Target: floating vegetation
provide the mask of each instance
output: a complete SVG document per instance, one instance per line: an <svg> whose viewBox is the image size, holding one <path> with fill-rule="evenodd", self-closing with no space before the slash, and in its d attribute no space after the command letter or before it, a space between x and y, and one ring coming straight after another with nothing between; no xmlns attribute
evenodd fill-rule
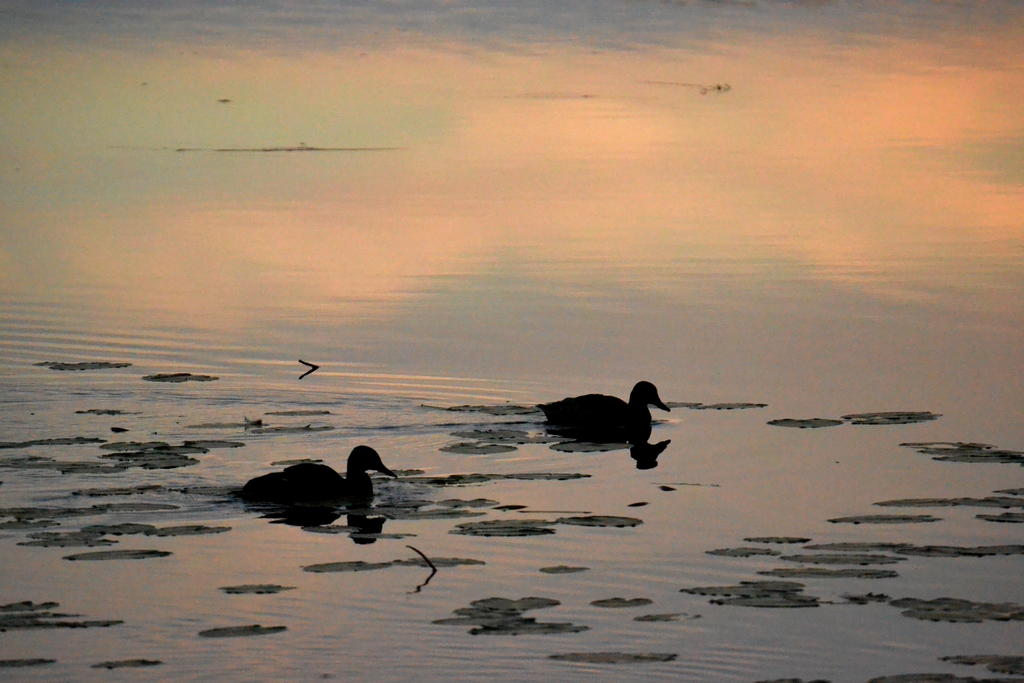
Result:
<svg viewBox="0 0 1024 683"><path fill-rule="evenodd" d="M628 599L616 597L614 598L596 600L589 603L593 606L604 608L611 608L613 609L638 607L653 604L653 600L645 598L638 598Z"/></svg>
<svg viewBox="0 0 1024 683"><path fill-rule="evenodd" d="M578 566L556 565L557 566L543 567L537 571L548 574L566 574L577 573L590 570L589 567Z"/></svg>
<svg viewBox="0 0 1024 683"><path fill-rule="evenodd" d="M103 415L111 416L122 415L137 415L142 413L140 412L135 412L125 411L118 409L88 409L86 410L76 410L75 413L78 414Z"/></svg>
<svg viewBox="0 0 1024 683"><path fill-rule="evenodd" d="M108 661L95 664L89 667L95 669L104 669L111 670L125 668L143 668L155 666L163 664L163 662L159 660L135 659L127 659L129 660Z"/></svg>
<svg viewBox="0 0 1024 683"><path fill-rule="evenodd" d="M893 564L904 561L904 558L878 554L814 554L781 556L780 560L810 564L846 565L850 564L864 566L868 565Z"/></svg>
<svg viewBox="0 0 1024 683"><path fill-rule="evenodd" d="M817 607L820 603L817 597L802 594L805 584L783 581L742 581L738 586L702 587L681 589L682 592L705 596L722 596L711 600L712 604L773 608L788 608Z"/></svg>
<svg viewBox="0 0 1024 683"><path fill-rule="evenodd" d="M829 519L828 522L833 523L866 524L900 524L939 522L943 519L928 515L863 515L861 516L853 516Z"/></svg>
<svg viewBox="0 0 1024 683"><path fill-rule="evenodd" d="M96 444L106 443L104 439L97 438L77 437L62 437L58 438L41 439L19 442L0 442L0 449L18 449L36 446L63 445Z"/></svg>
<svg viewBox="0 0 1024 683"><path fill-rule="evenodd" d="M555 529L549 528L558 522L537 519L535 520L489 520L478 522L471 522L460 524L448 533L453 534L486 537L522 537L555 534Z"/></svg>
<svg viewBox="0 0 1024 683"><path fill-rule="evenodd" d="M845 551L859 552L882 551L895 551L900 549L913 547L913 544L907 543L865 542L842 542L840 543L812 544L805 547L808 550L819 550L847 552Z"/></svg>
<svg viewBox="0 0 1024 683"><path fill-rule="evenodd" d="M589 515L588 516L572 517L567 517L559 518L555 523L578 526L623 528L628 527L633 527L643 524L643 520L637 518L613 516Z"/></svg>
<svg viewBox="0 0 1024 683"><path fill-rule="evenodd" d="M303 571L311 573L336 573L370 571L384 569L396 566L405 566L426 567L431 566L421 557L393 560L388 562L370 563L362 561L353 561L326 563L304 566ZM464 558L430 558L434 568L447 568L459 566L481 566L486 564L480 560Z"/></svg>
<svg viewBox="0 0 1024 683"><path fill-rule="evenodd" d="M79 371L111 369L130 367L133 363L125 362L59 362L47 361L35 363L34 366L47 367L52 370L63 371Z"/></svg>
<svg viewBox="0 0 1024 683"><path fill-rule="evenodd" d="M679 617L685 617L688 619L694 619L701 618L700 615L689 616L687 613L663 613L661 614L650 614L637 616L632 620L639 622L668 622L679 621Z"/></svg>
<svg viewBox="0 0 1024 683"><path fill-rule="evenodd" d="M912 598L890 600L889 605L903 609L903 616L929 621L967 623L979 623L987 620L1004 621L1024 621L1024 605L1012 603L983 603L953 598L941 598L930 600L924 600Z"/></svg>
<svg viewBox="0 0 1024 683"><path fill-rule="evenodd" d="M281 426L265 427L261 426L251 427L247 427L247 431L252 434L280 434L303 433L311 433L335 430L335 427L330 425L322 425L314 426L311 424L300 426Z"/></svg>
<svg viewBox="0 0 1024 683"><path fill-rule="evenodd" d="M630 448L630 444L625 442L618 443L614 442L608 442L604 443L584 441L566 441L564 442L556 443L550 446L551 450L569 453L585 453L608 452L619 450L624 450Z"/></svg>
<svg viewBox="0 0 1024 683"><path fill-rule="evenodd" d="M767 407L769 404L757 403L747 403L740 402L736 403L725 403L701 404L694 406L687 406L697 410L728 410L726 411L736 410L753 409Z"/></svg>
<svg viewBox="0 0 1024 683"><path fill-rule="evenodd" d="M14 520L0 523L0 530L31 530L35 529L48 528L59 525L57 521L42 519L44 520Z"/></svg>
<svg viewBox="0 0 1024 683"><path fill-rule="evenodd" d="M301 410L298 410L271 411L264 414L266 415L281 416L312 416L329 415L332 413L328 410L299 409Z"/></svg>
<svg viewBox="0 0 1024 683"><path fill-rule="evenodd" d="M204 535L221 533L229 531L232 527L210 527L202 525L186 525L163 527L157 527L147 524L124 523L111 525L90 525L82 528L81 533L94 533L100 535L134 535L139 534L148 536L163 537Z"/></svg>
<svg viewBox="0 0 1024 683"><path fill-rule="evenodd" d="M26 658L24 659L14 659L0 660L0 669L9 668L23 668L48 665L56 662L57 660L52 659L34 658Z"/></svg>
<svg viewBox="0 0 1024 683"><path fill-rule="evenodd" d="M842 415L842 419L854 425L900 425L917 423L935 420L942 415L925 411L923 412L880 412Z"/></svg>
<svg viewBox="0 0 1024 683"><path fill-rule="evenodd" d="M641 502L636 502L628 504L627 506L630 507L642 507L646 506L650 503L646 501L639 501Z"/></svg>
<svg viewBox="0 0 1024 683"><path fill-rule="evenodd" d="M1024 555L1024 545L1002 545L967 547L932 545L925 546L913 546L896 550L899 554L915 556L936 557L976 557L993 556Z"/></svg>
<svg viewBox="0 0 1024 683"><path fill-rule="evenodd" d="M706 554L718 556L733 557L772 556L777 556L781 554L779 551L763 548L737 547L739 548L728 548L706 551Z"/></svg>
<svg viewBox="0 0 1024 683"><path fill-rule="evenodd" d="M71 495L76 495L94 497L119 496L124 496L152 492L163 489L162 485L152 484L150 485L141 485L129 487L96 488L73 491Z"/></svg>
<svg viewBox="0 0 1024 683"><path fill-rule="evenodd" d="M265 627L259 624L241 626L213 628L199 632L198 636L209 638L245 637L252 636L265 635L282 632L288 629L286 626L275 626Z"/></svg>
<svg viewBox="0 0 1024 683"><path fill-rule="evenodd" d="M424 476L404 477L402 481L438 486L460 486L487 483L492 481L505 480L538 481L542 480L551 481L563 481L586 478L592 475L577 473L540 473L497 474L482 474L478 473L466 474L455 474L437 477Z"/></svg>
<svg viewBox="0 0 1024 683"><path fill-rule="evenodd" d="M298 464L311 463L315 464L325 462L321 459L301 458L295 459L277 461L269 463L272 466L280 466L285 467Z"/></svg>
<svg viewBox="0 0 1024 683"><path fill-rule="evenodd" d="M1018 656L992 655L963 655L961 656L953 656L939 657L940 661L947 661L955 664L970 665L984 664L989 671L996 673L1019 675L1024 675L1024 657Z"/></svg>
<svg viewBox="0 0 1024 683"><path fill-rule="evenodd" d="M813 539L802 537L778 536L769 536L767 537L748 537L743 539L744 541L749 542L773 544L800 544L809 542Z"/></svg>
<svg viewBox="0 0 1024 683"><path fill-rule="evenodd" d="M475 625L468 633L475 635L506 635L576 633L589 630L588 626L574 624L567 622L537 622L535 618L522 616L526 611L557 606L560 602L552 599L537 597L527 597L516 600L494 597L471 602L469 607L453 610L457 616L433 621L434 624L453 625Z"/></svg>
<svg viewBox="0 0 1024 683"><path fill-rule="evenodd" d="M463 442L441 447L439 450L443 452L470 455L488 455L501 453L505 453L517 450L517 446L506 444L483 443L473 442Z"/></svg>
<svg viewBox="0 0 1024 683"><path fill-rule="evenodd" d="M772 576L780 578L831 578L854 579L871 579L894 578L898 576L898 572L891 570L852 568L832 569L821 567L789 567L756 572L761 575Z"/></svg>
<svg viewBox="0 0 1024 683"><path fill-rule="evenodd" d="M918 453L932 455L934 460L951 462L972 463L988 463L1017 464L1024 465L1024 451L1016 451L1000 449L992 445L980 443L950 442L926 442L914 443L900 443L901 446L916 449Z"/></svg>
<svg viewBox="0 0 1024 683"><path fill-rule="evenodd" d="M59 607L59 603L53 602L46 602L37 604L30 601L0 605L0 632L16 630L60 628L76 628L107 627L123 623L123 620L103 620L73 621L72 619L81 615L52 612L54 608Z"/></svg>
<svg viewBox="0 0 1024 683"><path fill-rule="evenodd" d="M981 507L1010 508L1024 508L1024 498L993 496L983 498L962 497L958 498L933 498L901 499L878 502L873 505L891 507L951 507L958 506Z"/></svg>
<svg viewBox="0 0 1024 683"><path fill-rule="evenodd" d="M502 443L520 445L539 443L550 443L559 439L543 434L532 434L526 431L509 429L475 429L452 432L451 436L464 439L470 439L487 443Z"/></svg>
<svg viewBox="0 0 1024 683"><path fill-rule="evenodd" d="M1005 523L1024 523L1024 512L1019 513L1015 512L1007 512L996 515L982 514L976 515L977 518L987 521Z"/></svg>
<svg viewBox="0 0 1024 683"><path fill-rule="evenodd" d="M245 584L245 585L222 587L219 589L223 592L230 595L242 595L255 594L259 595L270 594L275 594L286 591L295 589L296 587L271 584Z"/></svg>
<svg viewBox="0 0 1024 683"><path fill-rule="evenodd" d="M188 382L206 382L218 380L219 378L214 376L195 374L185 372L180 373L160 373L144 376L142 380L153 382L177 383Z"/></svg>
<svg viewBox="0 0 1024 683"><path fill-rule="evenodd" d="M767 424L775 426L805 429L810 428L819 428L837 426L844 424L842 420L829 419L823 418L796 419L792 418L785 418L768 421Z"/></svg>
<svg viewBox="0 0 1024 683"><path fill-rule="evenodd" d="M441 507L459 508L464 507L474 508L491 507L498 505L498 501L482 498L470 499L472 500L454 499L447 499L435 502L434 504Z"/></svg>
<svg viewBox="0 0 1024 683"><path fill-rule="evenodd" d="M673 653L636 653L614 652L591 652L589 653L575 653L553 654L548 657L554 660L579 663L602 664L620 664L662 662L670 662L676 659L677 655Z"/></svg>
<svg viewBox="0 0 1024 683"><path fill-rule="evenodd" d="M168 551L164 551L144 549L138 549L136 550L121 550L99 551L66 556L63 559L71 561L93 561L126 560L146 559L164 557L171 555L172 553Z"/></svg>
<svg viewBox="0 0 1024 683"><path fill-rule="evenodd" d="M443 410L455 412L466 412L479 413L496 416L525 415L539 414L542 412L537 406L531 405L499 404L501 405L461 405L442 408ZM422 407L431 408L435 408L432 406L425 405Z"/></svg>
<svg viewBox="0 0 1024 683"><path fill-rule="evenodd" d="M114 545L116 541L102 538L102 534L79 531L65 533L53 532L39 532L27 534L29 538L34 540L18 543L18 545L32 547L93 547Z"/></svg>

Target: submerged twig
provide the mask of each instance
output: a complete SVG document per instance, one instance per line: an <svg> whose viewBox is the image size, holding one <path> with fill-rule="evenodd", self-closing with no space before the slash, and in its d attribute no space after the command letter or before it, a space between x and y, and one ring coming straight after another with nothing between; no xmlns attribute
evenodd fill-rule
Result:
<svg viewBox="0 0 1024 683"><path fill-rule="evenodd" d="M298 361L299 363L309 367L310 369L304 373L299 377L299 380L314 372L320 368L320 366L307 362L303 360L299 359Z"/></svg>
<svg viewBox="0 0 1024 683"><path fill-rule="evenodd" d="M423 583L416 587L412 593L417 593L421 592L422 588L426 586L438 571L437 567L432 562L425 554L418 549L410 545L405 546L411 549L423 558L427 565L431 567L432 571L431 573Z"/></svg>

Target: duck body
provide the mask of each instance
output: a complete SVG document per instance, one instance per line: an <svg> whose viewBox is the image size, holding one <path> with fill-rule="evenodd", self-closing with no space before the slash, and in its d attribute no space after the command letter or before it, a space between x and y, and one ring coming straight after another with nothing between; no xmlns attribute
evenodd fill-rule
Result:
<svg viewBox="0 0 1024 683"><path fill-rule="evenodd" d="M364 499L373 497L373 486L367 470L379 471L393 477L398 476L382 464L379 453L367 446L357 446L348 457L346 476L344 477L327 465L312 463L303 463L287 467L283 471L271 473L254 478L245 484L240 494L243 499L255 502L266 502L290 505L301 503L313 503L345 499Z"/></svg>
<svg viewBox="0 0 1024 683"><path fill-rule="evenodd" d="M650 426L652 418L648 406L653 405L665 411L671 410L661 400L654 385L650 382L642 381L633 386L628 403L617 397L598 394L589 394L544 404L538 406L544 413L548 423L559 426L589 429L632 429Z"/></svg>

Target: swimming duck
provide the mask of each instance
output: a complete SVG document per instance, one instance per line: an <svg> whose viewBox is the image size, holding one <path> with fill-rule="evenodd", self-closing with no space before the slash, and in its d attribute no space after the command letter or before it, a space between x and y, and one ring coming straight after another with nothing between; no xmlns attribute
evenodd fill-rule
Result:
<svg viewBox="0 0 1024 683"><path fill-rule="evenodd" d="M571 427L608 429L613 428L633 428L649 426L652 419L648 406L652 405L669 412L669 407L662 402L654 385L646 381L640 381L632 389L628 403L616 397L597 394L590 394L539 405L550 424Z"/></svg>
<svg viewBox="0 0 1024 683"><path fill-rule="evenodd" d="M378 453L368 446L360 445L353 449L348 458L346 476L343 477L330 467L322 464L305 463L289 466L282 471L259 476L246 483L240 495L244 500L285 504L318 502L349 498L372 498L373 486L366 470L375 470L393 477L398 476L383 464Z"/></svg>

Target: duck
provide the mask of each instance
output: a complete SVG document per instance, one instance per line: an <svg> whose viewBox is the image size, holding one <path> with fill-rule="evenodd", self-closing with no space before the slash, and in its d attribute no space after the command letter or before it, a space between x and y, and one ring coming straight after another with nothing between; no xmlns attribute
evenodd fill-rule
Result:
<svg viewBox="0 0 1024 683"><path fill-rule="evenodd" d="M653 383L646 381L639 381L632 389L628 403L617 397L598 394L590 394L567 398L554 402L542 404L538 406L544 413L548 423L553 425L585 429L612 429L619 428L636 429L649 428L652 420L651 414L648 406L652 405L664 411L671 410L660 398L657 389Z"/></svg>
<svg viewBox="0 0 1024 683"><path fill-rule="evenodd" d="M301 463L287 467L281 472L274 472L251 479L245 485L239 495L245 500L253 502L268 502L289 505L300 503L313 503L343 499L371 499L374 494L372 482L366 471L373 470L394 477L398 476L383 464L379 454L370 446L360 445L353 449L348 458L346 476L342 476L329 466L315 463Z"/></svg>

